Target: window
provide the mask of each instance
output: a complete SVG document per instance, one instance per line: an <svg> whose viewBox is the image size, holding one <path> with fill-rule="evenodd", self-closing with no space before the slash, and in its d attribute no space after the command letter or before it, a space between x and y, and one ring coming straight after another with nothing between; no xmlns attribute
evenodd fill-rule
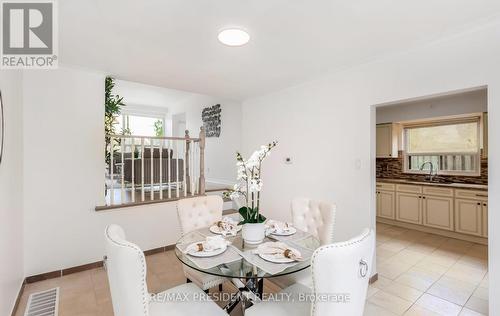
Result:
<svg viewBox="0 0 500 316"><path fill-rule="evenodd" d="M117 118L120 133L128 134L138 136L164 136L164 119L161 117L154 117L134 115L129 115L125 114L120 116Z"/></svg>
<svg viewBox="0 0 500 316"><path fill-rule="evenodd" d="M437 174L452 175L459 175L480 176L480 118L477 117L462 119L436 122L425 124L404 125L404 171L408 173L429 173L432 164L433 169Z"/></svg>

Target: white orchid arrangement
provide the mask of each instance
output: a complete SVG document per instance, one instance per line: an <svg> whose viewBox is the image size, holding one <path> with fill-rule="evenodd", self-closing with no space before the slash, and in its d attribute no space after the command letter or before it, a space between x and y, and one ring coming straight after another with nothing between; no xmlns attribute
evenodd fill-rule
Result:
<svg viewBox="0 0 500 316"><path fill-rule="evenodd" d="M263 160L268 156L273 148L277 146L278 142L274 140L274 142L261 146L260 150L255 151L247 161L238 151L236 156L238 171L237 179L238 183L234 185L234 188L224 193L225 196L234 200L241 197L245 199L245 205L239 209L239 213L242 215L244 220L239 223L239 225L250 223L263 223L266 219L263 215L259 213L260 201L260 192L262 188L261 170Z"/></svg>

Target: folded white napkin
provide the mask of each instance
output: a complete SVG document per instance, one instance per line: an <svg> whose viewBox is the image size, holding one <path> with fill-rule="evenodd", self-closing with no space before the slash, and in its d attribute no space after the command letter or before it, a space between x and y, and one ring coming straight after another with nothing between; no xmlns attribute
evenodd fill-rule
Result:
<svg viewBox="0 0 500 316"><path fill-rule="evenodd" d="M255 254L259 254L271 256L277 259L284 258L288 258L296 261L300 261L303 259L301 253L296 249L291 248L283 242L267 242L262 244L256 249L254 251Z"/></svg>
<svg viewBox="0 0 500 316"><path fill-rule="evenodd" d="M197 243L192 244L187 248L185 252L187 253L204 252L209 252L226 247L230 243L221 236L210 236L206 237L205 241L201 241Z"/></svg>
<svg viewBox="0 0 500 316"><path fill-rule="evenodd" d="M230 235L235 236L237 233L237 225L238 223L236 221L229 217L223 217L221 221L217 221L215 224L219 229L222 235L225 236Z"/></svg>
<svg viewBox="0 0 500 316"><path fill-rule="evenodd" d="M289 232L292 226L292 224L285 222L278 221L274 220L269 220L266 224L266 225L272 232L279 233L285 233Z"/></svg>

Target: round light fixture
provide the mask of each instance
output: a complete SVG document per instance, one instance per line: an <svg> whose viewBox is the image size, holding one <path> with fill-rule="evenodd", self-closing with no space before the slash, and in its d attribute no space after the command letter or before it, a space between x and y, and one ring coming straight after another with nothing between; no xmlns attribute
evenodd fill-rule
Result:
<svg viewBox="0 0 500 316"><path fill-rule="evenodd" d="M250 35L245 31L240 29L233 28L231 29L226 29L222 31L218 34L218 40L222 43L229 46L241 46L247 44L250 39Z"/></svg>

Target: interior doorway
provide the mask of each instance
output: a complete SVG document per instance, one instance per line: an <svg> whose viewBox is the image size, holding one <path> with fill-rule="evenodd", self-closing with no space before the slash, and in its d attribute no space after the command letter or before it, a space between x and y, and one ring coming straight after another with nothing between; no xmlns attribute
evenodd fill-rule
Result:
<svg viewBox="0 0 500 316"><path fill-rule="evenodd" d="M376 264L379 280L373 284L373 295L367 299L376 305L383 301L392 300L408 312L438 312L427 308L438 305L449 309L450 313L471 312L488 315L488 130L487 87L480 87L456 92L374 106L376 124L373 128L376 133L374 140L375 164L373 172L376 215L374 220L377 232Z"/></svg>

